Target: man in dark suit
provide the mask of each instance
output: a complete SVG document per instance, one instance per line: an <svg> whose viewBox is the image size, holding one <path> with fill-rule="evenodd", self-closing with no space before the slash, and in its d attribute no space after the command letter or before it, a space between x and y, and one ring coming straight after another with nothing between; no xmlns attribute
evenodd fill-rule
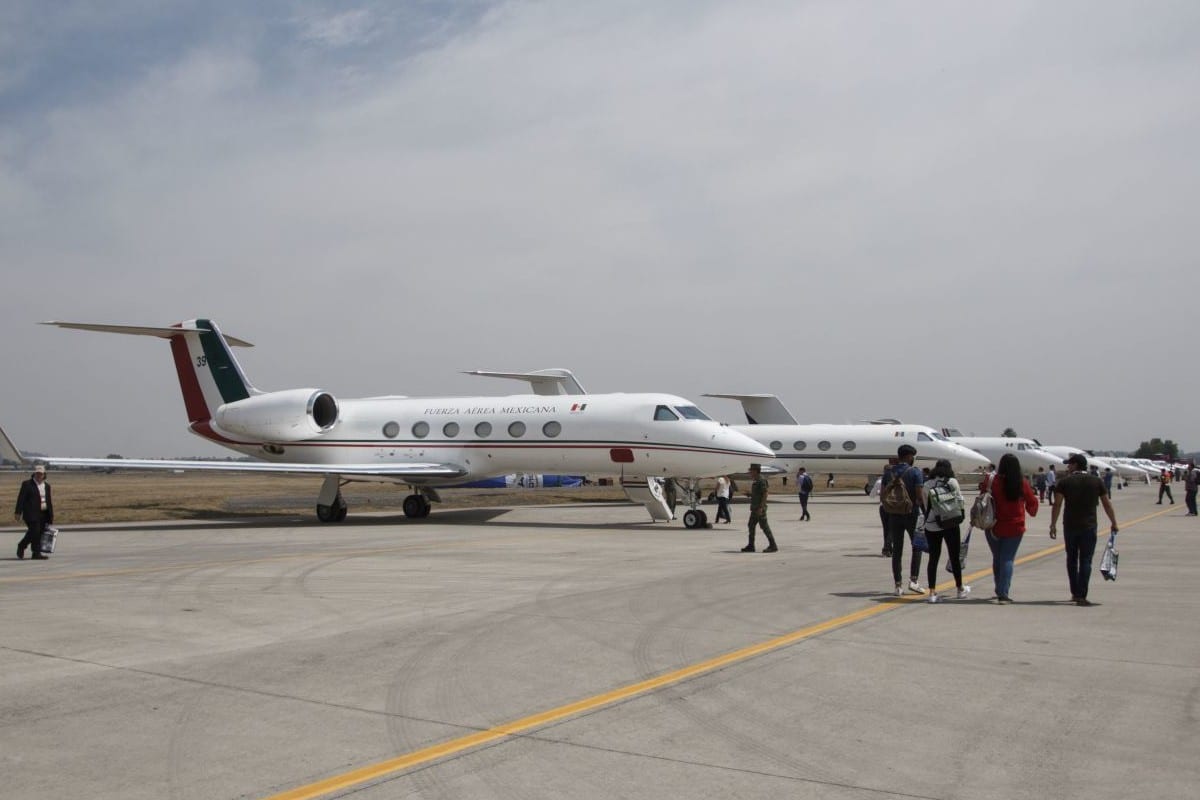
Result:
<svg viewBox="0 0 1200 800"><path fill-rule="evenodd" d="M27 525L27 533L17 546L17 558L23 559L26 546L31 547L33 559L46 559L41 550L42 535L45 527L53 522L53 508L50 485L45 479L45 467L39 464L34 470L32 477L22 483L18 496L15 511L15 516L23 519Z"/></svg>

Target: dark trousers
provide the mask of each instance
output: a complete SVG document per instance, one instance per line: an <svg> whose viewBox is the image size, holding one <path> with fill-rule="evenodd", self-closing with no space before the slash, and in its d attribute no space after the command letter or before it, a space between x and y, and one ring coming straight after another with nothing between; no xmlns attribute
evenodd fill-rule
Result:
<svg viewBox="0 0 1200 800"><path fill-rule="evenodd" d="M749 518L748 527L749 538L748 543L748 547L754 547L755 543L756 526L761 526L762 530L768 541L770 547L775 547L776 543L774 539L768 523L766 513L758 515L752 511Z"/></svg>
<svg viewBox="0 0 1200 800"><path fill-rule="evenodd" d="M1193 515L1197 515L1197 489L1194 488L1189 490L1185 490L1185 500L1189 513Z"/></svg>
<svg viewBox="0 0 1200 800"><path fill-rule="evenodd" d="M1067 570L1072 598L1087 598L1093 558L1097 543L1097 528L1092 528L1073 530L1064 529L1063 531Z"/></svg>
<svg viewBox="0 0 1200 800"><path fill-rule="evenodd" d="M1160 488L1158 496L1158 504L1161 504L1164 492L1172 504L1174 504L1173 496L1169 485L1165 483L1160 483Z"/></svg>
<svg viewBox="0 0 1200 800"><path fill-rule="evenodd" d="M881 522L884 547L890 550L890 538L888 528L888 515L880 504L879 509L879 513Z"/></svg>
<svg viewBox="0 0 1200 800"><path fill-rule="evenodd" d="M731 522L731 518L729 510L729 500L730 499L718 496L717 499L717 506L718 506L715 518L718 522L722 520L722 518L727 522Z"/></svg>
<svg viewBox="0 0 1200 800"><path fill-rule="evenodd" d="M909 514L886 514L888 535L888 540L891 550L893 578L896 583L902 583L901 568L905 535L907 533L910 543L915 533L917 514L915 510ZM916 582L919 578L922 552L912 547L909 576L912 581Z"/></svg>
<svg viewBox="0 0 1200 800"><path fill-rule="evenodd" d="M41 546L42 535L47 523L44 518L40 516L35 520L26 520L27 526L27 532L18 545L18 554L23 556L26 546L31 547L33 556L38 556L42 555Z"/></svg>
<svg viewBox="0 0 1200 800"><path fill-rule="evenodd" d="M959 525L945 527L942 531L936 531L926 528L926 536L929 547L929 559L927 567L928 583L931 593L937 582L937 569L940 558L943 540L946 545L948 556L957 588L962 588L961 557L961 530Z"/></svg>
<svg viewBox="0 0 1200 800"><path fill-rule="evenodd" d="M808 510L809 492L799 492L798 495L802 511L801 519L806 520L810 518Z"/></svg>

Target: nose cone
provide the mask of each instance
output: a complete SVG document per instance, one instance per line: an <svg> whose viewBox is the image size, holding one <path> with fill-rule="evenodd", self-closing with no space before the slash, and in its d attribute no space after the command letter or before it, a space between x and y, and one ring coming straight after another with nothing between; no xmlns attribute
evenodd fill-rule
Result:
<svg viewBox="0 0 1200 800"><path fill-rule="evenodd" d="M990 463L989 459L979 453L964 446L955 444L956 453L953 459L953 469L958 473L982 472Z"/></svg>
<svg viewBox="0 0 1200 800"><path fill-rule="evenodd" d="M768 447L741 433L726 426L720 426L713 436L714 448L727 456L724 463L713 474L736 473L746 472L750 463L764 463L774 460L776 454Z"/></svg>

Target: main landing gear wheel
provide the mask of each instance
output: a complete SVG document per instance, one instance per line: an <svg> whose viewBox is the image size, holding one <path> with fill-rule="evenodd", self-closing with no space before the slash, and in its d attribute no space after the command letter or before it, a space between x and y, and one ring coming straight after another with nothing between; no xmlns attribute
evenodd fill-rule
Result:
<svg viewBox="0 0 1200 800"><path fill-rule="evenodd" d="M332 505L326 505L318 504L316 507L316 513L319 520L324 523L337 522L343 521L347 516L348 508L340 492L336 496Z"/></svg>
<svg viewBox="0 0 1200 800"><path fill-rule="evenodd" d="M684 512L683 517L683 522L686 529L706 528L708 525L707 514L702 510L694 509Z"/></svg>
<svg viewBox="0 0 1200 800"><path fill-rule="evenodd" d="M406 497L403 503L403 511L406 517L412 519L419 519L428 517L431 511L431 505L425 497L419 494L413 494Z"/></svg>

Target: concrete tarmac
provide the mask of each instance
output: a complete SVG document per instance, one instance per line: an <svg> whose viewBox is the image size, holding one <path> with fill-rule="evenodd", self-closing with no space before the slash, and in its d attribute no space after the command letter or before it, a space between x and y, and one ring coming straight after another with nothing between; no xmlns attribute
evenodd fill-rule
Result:
<svg viewBox="0 0 1200 800"><path fill-rule="evenodd" d="M0 755L4 798L300 798L832 798L1192 798L1200 785L1200 602L1193 590L1200 567L1200 522L1176 506L1156 506L1153 486L1116 492L1122 563L1117 583L1093 573L1091 609L1069 604L1063 556L1047 536L1048 505L1029 524L1007 607L993 604L989 550L979 536L967 556L972 598L935 605L894 597L875 502L859 493L817 496L803 524L793 495L774 498L770 514L781 552L744 554L746 505L734 505L734 524L697 532L649 522L642 507L609 504L436 512L427 520L355 515L339 526L283 517L264 523L173 523L77 527L63 519L58 552L45 562L17 561L12 553L21 532L7 528L10 555L0 562Z"/></svg>

